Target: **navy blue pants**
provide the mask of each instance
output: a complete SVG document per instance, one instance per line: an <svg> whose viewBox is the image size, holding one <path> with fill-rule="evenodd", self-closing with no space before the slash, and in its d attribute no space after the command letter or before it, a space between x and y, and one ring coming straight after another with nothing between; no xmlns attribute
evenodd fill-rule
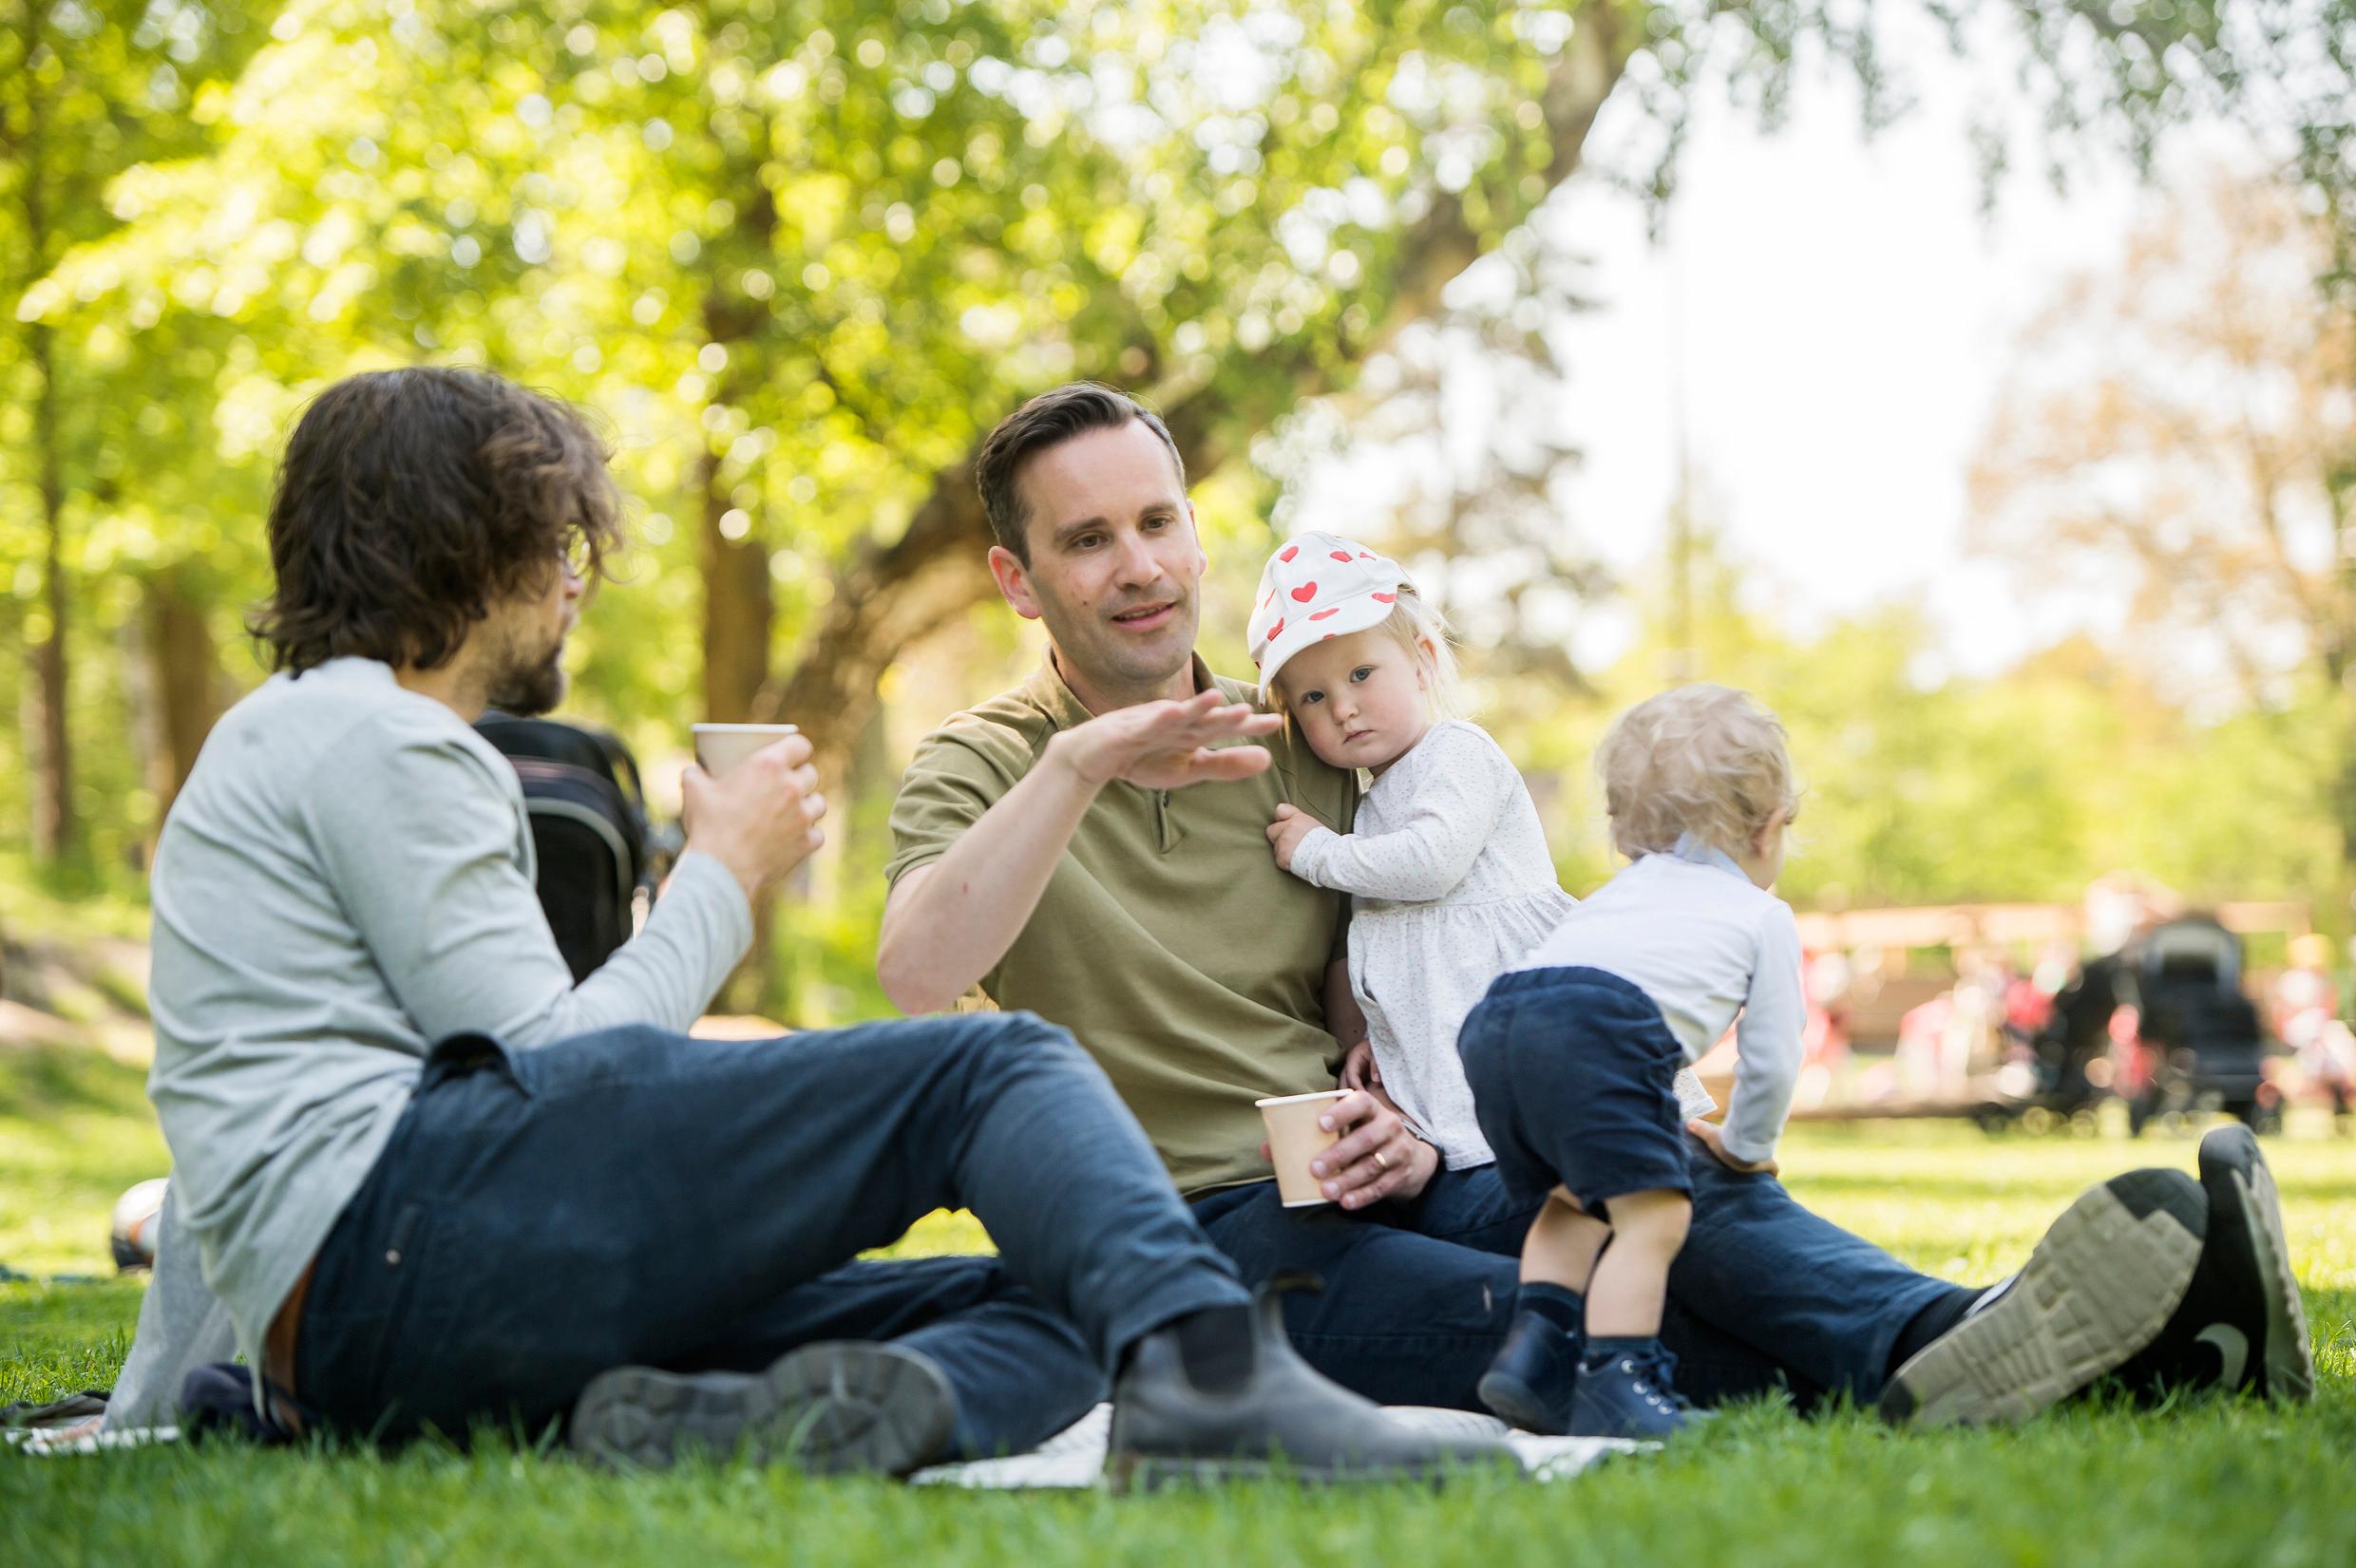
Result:
<svg viewBox="0 0 2356 1568"><path fill-rule="evenodd" d="M1516 1300L1521 1243L1540 1202L1511 1195L1492 1165L1436 1174L1418 1200L1350 1213L1329 1207L1285 1210L1271 1181L1202 1195L1193 1207L1208 1236L1253 1284L1294 1270L1322 1276L1324 1292L1286 1297L1287 1330L1306 1358L1325 1375L1379 1402L1481 1409L1474 1387L1500 1346ZM1971 1293L1907 1267L1882 1250L1801 1207L1774 1177L1731 1172L1688 1135L1683 1138L1694 1205L1689 1237L1671 1270L1662 1337L1679 1358L1678 1389L1703 1406L1783 1388L1804 1407L1834 1390L1866 1402L1879 1396L1900 1332L1934 1300Z"/></svg>
<svg viewBox="0 0 2356 1568"><path fill-rule="evenodd" d="M1064 1031L1019 1013L912 1020L750 1042L697 1041L644 1028L619 1029L515 1053L484 1037L459 1037L439 1048L390 1142L318 1254L299 1329L296 1379L301 1399L330 1429L398 1439L429 1428L457 1438L485 1420L535 1432L564 1413L591 1376L618 1364L752 1370L796 1346L827 1338L891 1340L923 1351L944 1370L959 1398L958 1450L968 1457L1030 1447L1100 1400L1117 1355L1139 1335L1188 1311L1249 1299L1228 1261L1205 1239L1110 1081ZM933 1210L970 1207L998 1244L999 1257L854 1262Z"/></svg>
<svg viewBox="0 0 2356 1568"><path fill-rule="evenodd" d="M1685 1054L1654 1002L1636 985L1598 969L1570 967L1520 971L1498 977L1464 1021L1458 1048L1483 1135L1495 1155L1497 1170L1509 1192L1536 1203L1561 1184L1590 1213L1607 1219L1609 1200L1642 1191L1690 1192L1675 1079Z"/></svg>

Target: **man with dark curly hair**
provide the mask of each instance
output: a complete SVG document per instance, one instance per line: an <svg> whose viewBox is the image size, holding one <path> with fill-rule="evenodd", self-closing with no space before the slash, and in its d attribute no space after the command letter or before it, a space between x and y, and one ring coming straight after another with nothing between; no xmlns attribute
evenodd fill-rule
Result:
<svg viewBox="0 0 2356 1568"><path fill-rule="evenodd" d="M1070 1035L1027 1014L880 1024L782 1040L696 1041L683 1035L751 939L750 901L817 847L824 807L805 740L787 738L718 776L685 772L686 849L643 932L577 986L534 897L532 841L516 776L469 725L487 704L531 713L562 696L561 651L589 580L622 537L602 445L574 409L479 371L410 368L353 377L322 393L293 433L269 522L276 592L256 622L279 671L221 720L169 816L154 869L153 1098L177 1162L155 1321L191 1299L190 1241L254 1376L261 1414L279 1425L388 1439L491 1422L534 1430L568 1417L574 1446L603 1459L663 1464L688 1446L790 1457L810 1468L890 1471L1036 1445L1112 1389L1114 1463L1132 1473L1261 1471L1280 1453L1297 1472L1336 1478L1422 1473L1500 1449L1420 1435L1308 1370L1176 1198L1137 1124ZM855 1262L939 1207L972 1207L998 1242L1001 1257Z"/></svg>

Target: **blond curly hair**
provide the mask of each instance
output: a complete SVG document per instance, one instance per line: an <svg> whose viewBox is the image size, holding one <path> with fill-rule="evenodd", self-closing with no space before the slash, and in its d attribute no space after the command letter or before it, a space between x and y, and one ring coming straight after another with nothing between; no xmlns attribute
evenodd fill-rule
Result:
<svg viewBox="0 0 2356 1568"><path fill-rule="evenodd" d="M1786 732L1776 716L1744 691L1707 683L1674 688L1635 706L1613 722L1595 756L1615 847L1629 859L1673 850L1683 834L1731 855L1747 854L1761 828L1780 810L1788 822L1797 807L1798 785L1788 753Z"/></svg>

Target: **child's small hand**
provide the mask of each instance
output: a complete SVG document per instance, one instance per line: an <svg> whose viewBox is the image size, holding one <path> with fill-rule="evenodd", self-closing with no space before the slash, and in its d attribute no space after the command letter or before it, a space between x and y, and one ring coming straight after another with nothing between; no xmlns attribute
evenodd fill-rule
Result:
<svg viewBox="0 0 2356 1568"><path fill-rule="evenodd" d="M1758 1162L1747 1162L1733 1156L1724 1145L1720 1129L1716 1124L1698 1119L1688 1120L1687 1130L1705 1144L1720 1163L1738 1173L1779 1175L1779 1165L1773 1159Z"/></svg>
<svg viewBox="0 0 2356 1568"><path fill-rule="evenodd" d="M1379 1086L1381 1083L1379 1068L1373 1052L1370 1040L1361 1039L1347 1051L1339 1077L1340 1086L1345 1089L1367 1089Z"/></svg>
<svg viewBox="0 0 2356 1568"><path fill-rule="evenodd" d="M1280 804L1277 808L1277 820L1266 830L1277 862L1282 869L1291 870L1292 858L1301 841L1320 825L1316 820L1289 804Z"/></svg>

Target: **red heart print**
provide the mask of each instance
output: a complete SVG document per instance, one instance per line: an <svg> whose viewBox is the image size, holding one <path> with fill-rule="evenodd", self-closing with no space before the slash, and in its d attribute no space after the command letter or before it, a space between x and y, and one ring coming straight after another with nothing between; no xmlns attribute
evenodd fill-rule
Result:
<svg viewBox="0 0 2356 1568"><path fill-rule="evenodd" d="M1311 601L1316 595L1318 584L1312 580L1292 590L1291 596L1296 602L1306 603Z"/></svg>
<svg viewBox="0 0 2356 1568"><path fill-rule="evenodd" d="M1345 551L1333 551L1330 558L1342 562L1348 562L1354 558L1351 554Z"/></svg>
<svg viewBox="0 0 2356 1568"><path fill-rule="evenodd" d="M1338 634L1330 632L1323 634L1321 640L1334 640Z"/></svg>
<svg viewBox="0 0 2356 1568"><path fill-rule="evenodd" d="M1312 621L1321 620L1339 613L1339 606L1313 613L1308 618Z"/></svg>
<svg viewBox="0 0 2356 1568"><path fill-rule="evenodd" d="M1295 545L1287 545L1277 557L1279 561L1287 562L1291 561L1298 553L1299 547Z"/></svg>
<svg viewBox="0 0 2356 1568"><path fill-rule="evenodd" d="M1379 558L1372 552L1368 551L1360 551L1358 558L1372 559Z"/></svg>
<svg viewBox="0 0 2356 1568"><path fill-rule="evenodd" d="M1273 603L1277 593L1277 588L1272 587L1264 600L1262 608L1264 608Z"/></svg>
<svg viewBox="0 0 2356 1568"><path fill-rule="evenodd" d="M1271 626L1266 634L1266 641L1272 643L1282 632L1286 622L1281 617Z"/></svg>
<svg viewBox="0 0 2356 1568"><path fill-rule="evenodd" d="M1388 593L1375 592L1370 596L1376 601L1385 603L1395 602L1396 596L1396 593Z"/></svg>

